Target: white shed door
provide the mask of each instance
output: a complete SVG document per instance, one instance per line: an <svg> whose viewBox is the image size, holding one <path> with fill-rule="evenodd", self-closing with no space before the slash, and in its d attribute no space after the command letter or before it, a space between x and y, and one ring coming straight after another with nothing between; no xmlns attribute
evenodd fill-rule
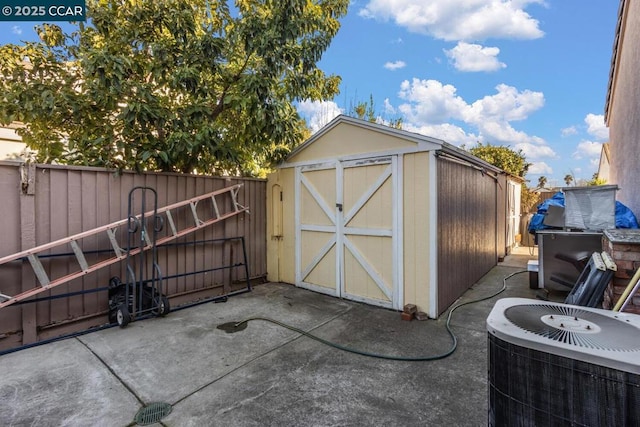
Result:
<svg viewBox="0 0 640 427"><path fill-rule="evenodd" d="M400 308L399 269L400 262L398 234L399 202L398 197L397 156L381 158L336 162L297 167L296 173L296 281L298 286L337 296L391 308Z"/></svg>

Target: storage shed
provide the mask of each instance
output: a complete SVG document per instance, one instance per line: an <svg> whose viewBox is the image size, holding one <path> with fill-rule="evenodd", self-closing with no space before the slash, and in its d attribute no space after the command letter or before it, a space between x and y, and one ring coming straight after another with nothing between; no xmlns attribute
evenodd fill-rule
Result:
<svg viewBox="0 0 640 427"><path fill-rule="evenodd" d="M268 179L267 202L267 264L269 280L283 282L335 296L399 310L406 304L413 304L433 318L438 317L465 291L486 273L508 252L514 232L508 219L513 213L513 205L519 206L519 188L503 171L441 140L345 116L338 116L296 149L289 156Z"/></svg>

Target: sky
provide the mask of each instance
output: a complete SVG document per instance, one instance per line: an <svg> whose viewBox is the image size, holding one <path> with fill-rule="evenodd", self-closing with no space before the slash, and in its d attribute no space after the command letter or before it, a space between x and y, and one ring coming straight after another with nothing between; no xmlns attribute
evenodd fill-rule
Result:
<svg viewBox="0 0 640 427"><path fill-rule="evenodd" d="M298 109L314 132L339 114L348 114L355 104L372 100L381 123L402 118L403 129L437 138L458 146L472 147L478 143L507 146L522 151L531 165L526 177L534 188L542 175L548 178L548 186L565 186L564 177L569 174L578 182L591 179L597 170L602 144L608 140L608 131L604 123L604 108L619 1L611 0L352 0L347 14L341 21L341 29L318 64L325 73L342 76L341 93L331 101L299 103ZM0 45L36 39L32 22L0 22Z"/></svg>
<svg viewBox="0 0 640 427"><path fill-rule="evenodd" d="M458 146L472 147L478 143L507 146L523 152L531 165L526 177L534 188L541 174L549 179L547 186L565 186L564 176L571 174L576 181L590 179L597 170L602 144L608 141L608 131L604 123L604 109L619 1L613 0L357 0L352 2L339 32L320 62L321 70L342 76L341 93L332 102L300 104L299 108L314 131L337 114L348 113L353 106L373 98L376 111L383 122L402 118L404 129L444 140Z"/></svg>

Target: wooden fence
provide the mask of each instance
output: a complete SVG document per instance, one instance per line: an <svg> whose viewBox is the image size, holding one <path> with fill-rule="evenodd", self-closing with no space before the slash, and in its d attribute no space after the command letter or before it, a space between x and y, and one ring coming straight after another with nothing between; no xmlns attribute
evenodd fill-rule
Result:
<svg viewBox="0 0 640 427"><path fill-rule="evenodd" d="M238 195L238 203L250 207L250 214L242 213L178 239L172 244L158 248L157 260L165 280L166 292L173 306L229 293L243 286L248 281L266 277L266 181L257 179L211 177L163 173L121 173L97 168L26 164L0 160L0 258L123 219L127 217L129 192L136 186L151 187L156 191L158 208L239 183L243 184ZM108 323L108 285L112 276L125 277L125 262L120 262L37 295L37 301L0 308L0 351L83 330ZM27 260L0 265L0 294L15 295L38 286L33 270ZM76 260L73 254L51 254L55 257L43 258L43 266L49 275L63 275L71 271ZM83 242L83 251L99 253L111 249L107 236ZM236 237L243 237L245 241L249 279L244 268L231 268L245 262L242 241ZM175 218L176 222L188 221L189 212ZM126 241L126 236L119 236L120 240Z"/></svg>

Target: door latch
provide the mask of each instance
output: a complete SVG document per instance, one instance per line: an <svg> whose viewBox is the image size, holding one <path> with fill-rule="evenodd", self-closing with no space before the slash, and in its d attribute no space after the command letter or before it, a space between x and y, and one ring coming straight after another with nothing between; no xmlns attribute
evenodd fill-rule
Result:
<svg viewBox="0 0 640 427"><path fill-rule="evenodd" d="M336 206L341 213L343 209L343 205L340 203L336 203Z"/></svg>

